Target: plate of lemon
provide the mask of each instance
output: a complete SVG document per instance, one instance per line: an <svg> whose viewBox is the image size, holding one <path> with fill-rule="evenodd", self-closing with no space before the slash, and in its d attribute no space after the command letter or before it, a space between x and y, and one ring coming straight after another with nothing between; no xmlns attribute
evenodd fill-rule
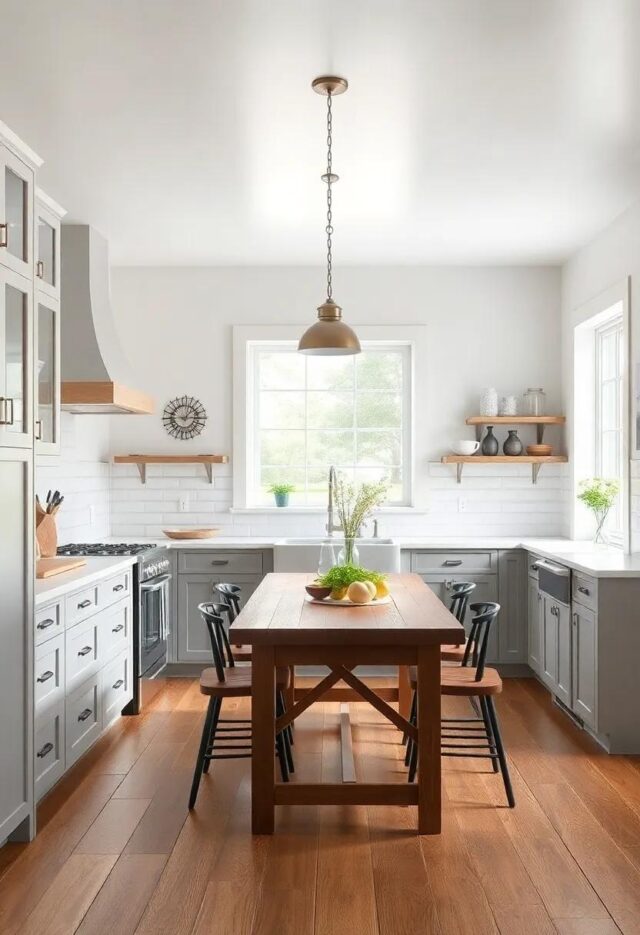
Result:
<svg viewBox="0 0 640 935"><path fill-rule="evenodd" d="M332 567L329 572L306 587L307 593L307 600L314 603L321 603L340 606L347 606L373 604L385 604L391 601L389 586L383 574L352 565Z"/></svg>

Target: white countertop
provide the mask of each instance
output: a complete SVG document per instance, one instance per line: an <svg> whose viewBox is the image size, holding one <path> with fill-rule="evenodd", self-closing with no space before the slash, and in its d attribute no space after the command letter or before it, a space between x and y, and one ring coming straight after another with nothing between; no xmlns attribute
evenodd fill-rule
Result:
<svg viewBox="0 0 640 935"><path fill-rule="evenodd" d="M567 565L577 570L596 577L640 577L640 553L629 555L617 549L595 544L587 540L572 540L560 537L552 538L518 537L412 537L391 537L400 544L401 549L502 549L521 548ZM111 537L105 542L151 542L172 549L247 549L270 548L283 536L241 537L227 537L196 540L170 540L162 537L148 538L134 538Z"/></svg>
<svg viewBox="0 0 640 935"><path fill-rule="evenodd" d="M108 577L132 566L137 559L133 556L119 557L87 557L85 565L64 573L44 579L36 579L35 586L35 607L41 606L57 599L72 591L80 589L89 584Z"/></svg>

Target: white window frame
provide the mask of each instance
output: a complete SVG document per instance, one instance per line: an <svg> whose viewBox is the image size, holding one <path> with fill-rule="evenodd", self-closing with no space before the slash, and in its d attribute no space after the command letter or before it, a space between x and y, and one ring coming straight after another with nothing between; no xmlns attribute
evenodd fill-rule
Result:
<svg viewBox="0 0 640 935"><path fill-rule="evenodd" d="M301 324L276 326L252 325L233 326L233 377L233 512L276 512L277 508L251 504L255 460L252 448L255 429L255 373L253 367L253 349L257 346L268 347L298 340L305 327ZM426 366L417 366L417 360L426 361L426 327L421 325L408 325L382 326L355 326L361 342L372 347L406 347L407 359L404 372L408 379L403 388L405 395L403 402L403 505L385 507L381 512L400 512L413 511L423 503L425 497L424 480L416 474L415 465L426 459L426 453L416 450L415 415L415 399L426 400L427 385ZM322 513L327 507L319 506L288 507L287 512Z"/></svg>
<svg viewBox="0 0 640 935"><path fill-rule="evenodd" d="M620 493L615 506L615 510L608 516L606 527L606 536L610 543L622 548L624 540L624 526L622 506L622 491L624 483L624 390L624 361L621 361L621 352L624 345L624 324L622 314L596 328L594 333L595 343L595 475L604 478L603 459L603 442L604 430L602 426L602 403L605 384L615 384L615 390L617 406L617 424L615 429L607 429L607 433L615 433L618 456L618 469L616 477L620 484ZM602 374L602 359L604 339L612 334L616 335L615 374L605 380ZM617 520L615 527L610 522L614 516Z"/></svg>

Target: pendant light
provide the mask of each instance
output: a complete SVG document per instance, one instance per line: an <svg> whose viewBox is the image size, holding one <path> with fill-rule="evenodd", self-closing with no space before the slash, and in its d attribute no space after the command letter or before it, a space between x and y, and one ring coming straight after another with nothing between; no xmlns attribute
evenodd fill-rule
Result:
<svg viewBox="0 0 640 935"><path fill-rule="evenodd" d="M348 82L344 78L332 76L323 76L315 79L311 84L314 91L327 97L327 170L321 177L327 186L327 221L326 225L327 245L327 299L318 309L318 321L306 330L299 342L298 352L311 355L351 355L360 353L361 349L359 341L354 331L342 321L342 309L332 298L332 236L334 229L332 223L332 186L339 178L332 170L332 100L333 96L343 93L348 89Z"/></svg>

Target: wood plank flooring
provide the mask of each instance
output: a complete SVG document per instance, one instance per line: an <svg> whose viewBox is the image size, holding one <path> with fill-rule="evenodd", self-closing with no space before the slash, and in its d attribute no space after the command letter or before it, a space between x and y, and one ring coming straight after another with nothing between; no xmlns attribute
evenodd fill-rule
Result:
<svg viewBox="0 0 640 935"><path fill-rule="evenodd" d="M187 797L206 704L193 679L171 679L140 718L121 719L40 804L38 838L30 845L11 844L0 850L0 933L54 935L318 935L545 935L640 935L640 757L608 757L552 704L547 693L532 679L505 680L505 691L497 700L518 805L508 810L501 780L483 760L443 759L443 835L418 838L415 807L293 806L278 808L275 836L250 836L250 761L218 761L202 782L196 810L189 816ZM340 706L336 701L314 704L295 724L296 781L340 781ZM350 704L356 774L371 781L407 781L398 731L368 704ZM226 716L248 717L246 700L225 704ZM464 699L444 699L445 714L465 712Z"/></svg>

